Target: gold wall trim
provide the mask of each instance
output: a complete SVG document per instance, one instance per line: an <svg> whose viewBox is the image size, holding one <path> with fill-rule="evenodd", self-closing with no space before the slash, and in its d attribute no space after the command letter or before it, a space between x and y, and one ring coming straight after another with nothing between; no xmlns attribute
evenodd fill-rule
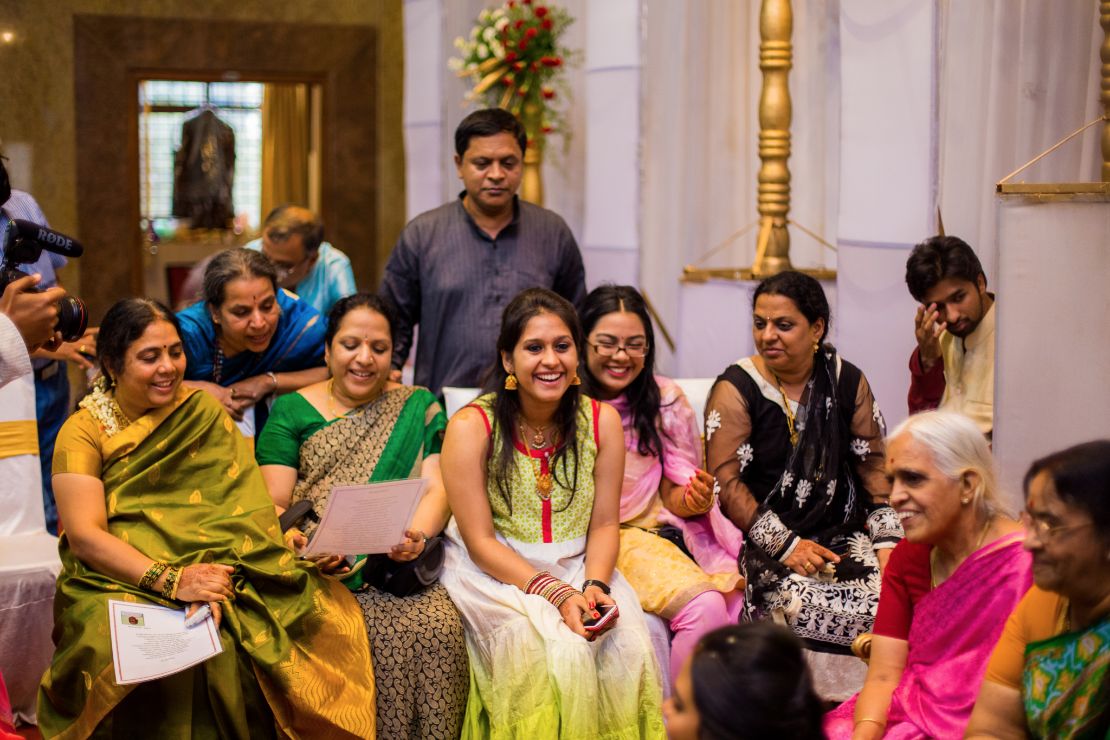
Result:
<svg viewBox="0 0 1110 740"><path fill-rule="evenodd" d="M725 280L737 282L757 282L768 276L756 273L752 268L702 268L688 265L683 270L680 280L683 283L697 284L707 282L712 279ZM831 281L836 279L837 271L824 268L803 268L791 267L795 271L803 273L822 281Z"/></svg>
<svg viewBox="0 0 1110 740"><path fill-rule="evenodd" d="M999 183L996 187L996 191L1001 194L1057 195L1094 194L1110 194L1110 181L1104 182L1049 183Z"/></svg>

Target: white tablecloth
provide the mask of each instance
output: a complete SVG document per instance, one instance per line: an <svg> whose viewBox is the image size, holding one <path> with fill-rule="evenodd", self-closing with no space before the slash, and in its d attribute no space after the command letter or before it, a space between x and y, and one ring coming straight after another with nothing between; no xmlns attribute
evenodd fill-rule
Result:
<svg viewBox="0 0 1110 740"><path fill-rule="evenodd" d="M13 712L17 720L34 724L37 690L40 680L52 657L53 602L56 579L61 566L57 552L57 539L45 532L0 537L0 668L11 699Z"/></svg>

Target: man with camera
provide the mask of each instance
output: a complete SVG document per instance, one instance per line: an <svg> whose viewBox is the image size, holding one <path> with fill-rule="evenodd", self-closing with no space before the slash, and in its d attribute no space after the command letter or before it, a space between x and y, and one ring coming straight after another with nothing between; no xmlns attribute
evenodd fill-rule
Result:
<svg viewBox="0 0 1110 740"><path fill-rule="evenodd" d="M84 316L78 330L70 331L76 325L70 320L65 321L66 327L55 325L65 336L65 340L28 342L34 381L38 444L42 478L42 496L47 528L53 534L57 529L57 515L51 480L52 457L56 437L70 410L66 361L74 361L84 369L91 368L96 349L96 328L85 331ZM38 277L32 282L20 274L15 281L6 280L5 300L12 301L13 308L29 299L27 291L46 290L41 295L51 297L55 320L59 318L59 310L75 302L84 313L83 303L65 298L65 291L59 287L56 271L68 262L63 255L73 242L63 235L44 230L47 240L61 239L62 246L47 244L29 247L31 256L25 264L9 265L12 261L23 263L25 259L13 253L17 239L37 243L34 234L23 234L29 226L47 226L46 218L36 202L28 193L11 188L6 169L0 156L0 254L5 260L5 268L12 267L20 273L33 274ZM9 299L7 294L19 284L23 285Z"/></svg>
<svg viewBox="0 0 1110 740"><path fill-rule="evenodd" d="M55 330L58 314L58 302L65 293L64 289L55 287L40 292L36 288L42 277L36 274L25 277L9 284L0 296L0 388L14 379L32 371L31 361L28 353L43 347L53 348L62 340Z"/></svg>

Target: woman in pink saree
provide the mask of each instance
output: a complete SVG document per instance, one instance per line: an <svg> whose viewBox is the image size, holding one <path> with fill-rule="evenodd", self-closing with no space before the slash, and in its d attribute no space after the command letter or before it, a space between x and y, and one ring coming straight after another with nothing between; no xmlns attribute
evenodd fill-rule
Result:
<svg viewBox="0 0 1110 740"><path fill-rule="evenodd" d="M1031 585L1031 561L1022 548L1023 532L1019 523L1000 511L989 446L973 422L964 416L947 412L929 412L911 417L894 430L887 443L886 467L893 484L890 503L900 516L906 539L895 548L885 569L866 682L860 693L827 715L825 726L829 739L963 737L990 654L1010 613Z"/></svg>

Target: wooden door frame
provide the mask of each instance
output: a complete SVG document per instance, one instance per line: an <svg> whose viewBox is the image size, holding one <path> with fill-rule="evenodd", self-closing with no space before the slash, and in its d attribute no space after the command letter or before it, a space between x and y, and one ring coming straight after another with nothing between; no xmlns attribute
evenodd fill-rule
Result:
<svg viewBox="0 0 1110 740"><path fill-rule="evenodd" d="M97 323L110 304L127 295L141 295L143 269L139 182L138 81L158 78L303 82L322 85L323 101L321 143L321 213L328 240L343 249L351 259L358 284L365 286L377 282L376 242L379 186L377 141L380 90L375 87L379 32L371 26L339 26L80 15L74 16L74 50L77 156L78 236L87 248L81 260L81 295L89 305L91 318Z"/></svg>

